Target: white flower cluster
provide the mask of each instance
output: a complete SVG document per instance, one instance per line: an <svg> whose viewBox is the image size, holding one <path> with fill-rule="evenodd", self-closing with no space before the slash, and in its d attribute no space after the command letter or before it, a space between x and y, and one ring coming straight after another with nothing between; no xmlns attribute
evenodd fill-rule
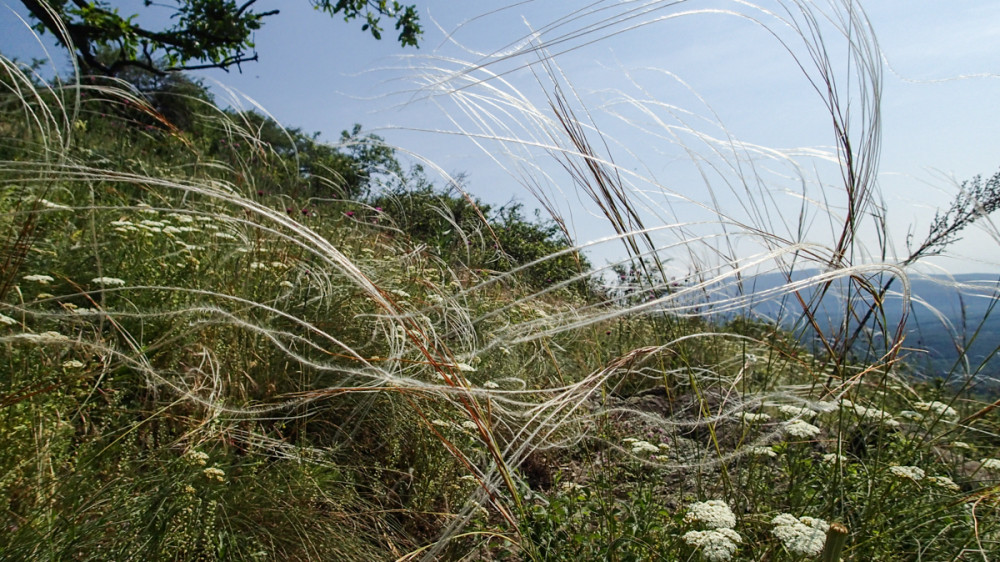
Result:
<svg viewBox="0 0 1000 562"><path fill-rule="evenodd" d="M754 456L763 457L777 457L777 452L771 447L758 446L760 447L752 447L750 450L750 454Z"/></svg>
<svg viewBox="0 0 1000 562"><path fill-rule="evenodd" d="M813 414L812 410L807 408L790 405L779 405L778 408L779 412L791 417L799 417L808 415Z"/></svg>
<svg viewBox="0 0 1000 562"><path fill-rule="evenodd" d="M687 513L685 514L684 521L690 523L697 522L710 529L731 528L735 527L736 521L735 516L728 505L723 500L709 500L704 502L696 502L689 505Z"/></svg>
<svg viewBox="0 0 1000 562"><path fill-rule="evenodd" d="M908 479L915 482L924 479L925 475L925 471L919 467L913 466L893 466L888 469L895 476Z"/></svg>
<svg viewBox="0 0 1000 562"><path fill-rule="evenodd" d="M707 530L695 530L685 533L682 538L689 546L699 549L704 559L713 562L729 561L743 539L734 529L736 522L735 516L728 505L723 500L709 500L704 502L696 502L689 505L683 521L690 523L697 523L707 528Z"/></svg>
<svg viewBox="0 0 1000 562"><path fill-rule="evenodd" d="M213 479L222 482L224 481L225 473L223 470L214 467L210 467L203 470L203 474L209 479Z"/></svg>
<svg viewBox="0 0 1000 562"><path fill-rule="evenodd" d="M833 464L838 462L842 464L847 463L849 459L842 455L835 453L829 453L822 455L822 462Z"/></svg>
<svg viewBox="0 0 1000 562"><path fill-rule="evenodd" d="M918 410L930 412L943 417L958 417L958 412L946 404L938 401L931 401L929 402L919 402L913 406Z"/></svg>
<svg viewBox="0 0 1000 562"><path fill-rule="evenodd" d="M867 407L857 404L852 404L851 408L859 418L865 421L870 421L878 423L890 428L899 427L900 423L889 413L878 408L872 407Z"/></svg>
<svg viewBox="0 0 1000 562"><path fill-rule="evenodd" d="M981 468L992 471L1000 471L1000 459L994 458L985 458L981 460Z"/></svg>
<svg viewBox="0 0 1000 562"><path fill-rule="evenodd" d="M91 283L102 285L109 286L122 286L126 284L124 280L118 278L108 277L99 277L91 279Z"/></svg>
<svg viewBox="0 0 1000 562"><path fill-rule="evenodd" d="M771 418L771 416L765 413L752 413L746 412L742 414L742 420L744 424L752 424L760 422L761 423L769 421Z"/></svg>
<svg viewBox="0 0 1000 562"><path fill-rule="evenodd" d="M647 441L634 438L626 438L622 440L626 445L630 447L632 454L637 455L645 454L658 455L671 449L668 443L660 443L659 445L655 445Z"/></svg>
<svg viewBox="0 0 1000 562"><path fill-rule="evenodd" d="M742 542L741 536L731 528L721 528L704 531L690 531L684 534L682 538L689 546L701 549L702 558L711 562L722 562L730 560L735 552L738 544Z"/></svg>
<svg viewBox="0 0 1000 562"><path fill-rule="evenodd" d="M43 285L47 285L54 280L52 276L40 274L33 274L31 275L27 275L22 278L26 281L33 282Z"/></svg>
<svg viewBox="0 0 1000 562"><path fill-rule="evenodd" d="M952 479L946 476L931 476L926 479L937 486L953 492L958 492L962 490Z"/></svg>
<svg viewBox="0 0 1000 562"><path fill-rule="evenodd" d="M798 518L790 514L782 513L774 518L771 522L774 527L772 531L790 553L797 555L814 557L820 554L823 549L829 524L824 520L806 516Z"/></svg>
<svg viewBox="0 0 1000 562"><path fill-rule="evenodd" d="M792 437L803 439L807 439L815 436L820 433L820 428L799 419L797 419L786 423L784 426L785 433Z"/></svg>
<svg viewBox="0 0 1000 562"><path fill-rule="evenodd" d="M193 450L189 450L185 455L187 462L193 465L201 466L205 466L209 459L209 455L201 451Z"/></svg>

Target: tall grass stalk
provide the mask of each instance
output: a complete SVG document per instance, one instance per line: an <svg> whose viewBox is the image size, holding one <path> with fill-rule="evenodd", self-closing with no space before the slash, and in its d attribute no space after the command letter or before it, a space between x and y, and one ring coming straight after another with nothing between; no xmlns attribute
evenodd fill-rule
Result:
<svg viewBox="0 0 1000 562"><path fill-rule="evenodd" d="M481 224L456 234L463 250L444 256L413 235L402 220L366 201L297 196L284 182L299 181L297 165L263 140L265 125L199 102L201 133L183 132L126 83L109 79L51 84L2 56L3 264L0 309L6 378L0 392L0 484L6 497L0 553L12 559L693 559L939 559L994 552L1000 539L996 490L997 402L976 395L972 377L953 387L909 378L905 354L913 268L998 207L995 178L968 184L907 257L895 259L877 189L883 59L869 22L857 1L788 1L701 6L698 2L596 3L528 34L496 54L420 61L416 96L440 101L461 134L490 151L570 236L572 222L560 210L573 185L609 225L609 235L503 268L472 267L477 255L496 265L510 259L494 226L463 190ZM740 141L701 97L698 111L640 92L591 109L559 65L559 54L639 28L708 16L739 19L777 41L821 101L830 119L833 149L776 150ZM621 163L636 154L602 129L607 114L681 150L702 180L700 196ZM800 187L798 208L777 204L766 169L774 167ZM571 255L578 269L546 286L530 283L530 274ZM621 244L626 254L586 272L579 252ZM527 70L540 95L516 89L514 74ZM754 290L763 273L779 274L783 285ZM776 319L754 313L770 301L785 303ZM464 224L443 204L435 211L456 231ZM538 154L553 158L567 185L538 163ZM894 292L905 305L897 315L885 307ZM832 302L841 312L832 323L824 319Z"/></svg>

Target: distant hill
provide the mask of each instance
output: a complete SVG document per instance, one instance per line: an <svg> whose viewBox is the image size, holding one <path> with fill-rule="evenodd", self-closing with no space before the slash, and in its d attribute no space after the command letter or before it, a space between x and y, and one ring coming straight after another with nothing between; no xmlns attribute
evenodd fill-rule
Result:
<svg viewBox="0 0 1000 562"><path fill-rule="evenodd" d="M994 310L1000 275L974 273L951 276L933 276L910 279L910 314L906 324L905 359L919 377L945 377L949 372L974 373L981 377L1000 379L1000 358L993 353L1000 347L1000 307ZM786 285L786 278L778 272L744 278L742 284L730 283L708 291L712 303L720 303L727 297L742 295L750 301L750 314L755 317L776 320L791 328L802 328L802 341L807 342L815 337L815 332L801 323L801 306L794 296L779 290ZM849 284L842 279L834 282L818 307L816 316L821 329L827 330L843 321L845 296ZM898 279L892 283L885 300L884 312L887 325L894 326L900 321L904 307L903 286ZM802 270L793 275L792 282L807 280L820 274L820 270ZM811 286L798 291L804 301L811 302L817 296L818 286ZM875 330L876 323L871 319L868 324L875 339L881 337ZM961 349L970 343L963 363ZM853 323L854 327L864 314L863 309Z"/></svg>

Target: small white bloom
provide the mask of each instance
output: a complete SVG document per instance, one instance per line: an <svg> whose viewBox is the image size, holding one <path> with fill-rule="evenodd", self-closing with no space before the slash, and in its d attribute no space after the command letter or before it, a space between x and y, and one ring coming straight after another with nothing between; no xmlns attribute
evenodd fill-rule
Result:
<svg viewBox="0 0 1000 562"><path fill-rule="evenodd" d="M953 492L957 492L962 489L950 478L946 476L931 476L926 479L937 486Z"/></svg>
<svg viewBox="0 0 1000 562"><path fill-rule="evenodd" d="M499 385L496 383L492 381L485 381L482 386L485 388L490 389L498 389Z"/></svg>
<svg viewBox="0 0 1000 562"><path fill-rule="evenodd" d="M42 285L46 285L53 281L53 277L46 275L35 274L31 275L27 275L22 278L26 281L36 282Z"/></svg>
<svg viewBox="0 0 1000 562"><path fill-rule="evenodd" d="M822 462L833 464L838 462L842 464L848 462L848 458L842 455L835 453L829 453L822 455Z"/></svg>
<svg viewBox="0 0 1000 562"><path fill-rule="evenodd" d="M67 360L62 363L62 367L66 369L75 369L84 368L85 364L77 360Z"/></svg>
<svg viewBox="0 0 1000 562"><path fill-rule="evenodd" d="M920 402L915 404L914 407L918 410L931 412L943 417L954 417L958 416L958 412L946 404L938 401L933 401L929 402Z"/></svg>
<svg viewBox="0 0 1000 562"><path fill-rule="evenodd" d="M731 559L742 539L737 532L729 528L720 528L706 531L690 531L684 534L682 538L689 546L700 549L704 559L711 562L723 562Z"/></svg>
<svg viewBox="0 0 1000 562"><path fill-rule="evenodd" d="M399 289L393 289L389 292L399 297L404 298L410 298L411 296L410 294L403 290Z"/></svg>
<svg viewBox="0 0 1000 562"><path fill-rule="evenodd" d="M632 454L638 455L647 453L650 454L656 454L660 452L660 448L644 440L633 440L630 444Z"/></svg>
<svg viewBox="0 0 1000 562"><path fill-rule="evenodd" d="M1000 471L1000 459L996 458L985 458L981 460L981 468L991 471Z"/></svg>
<svg viewBox="0 0 1000 562"><path fill-rule="evenodd" d="M450 427L449 423L443 420L437 419L435 419L431 421L432 424L439 427Z"/></svg>
<svg viewBox="0 0 1000 562"><path fill-rule="evenodd" d="M475 422L468 420L463 422L462 422L461 426L463 427L461 428L471 431L478 431L478 426Z"/></svg>
<svg viewBox="0 0 1000 562"><path fill-rule="evenodd" d="M225 473L220 469L214 467L204 468L203 473L207 478L216 480L220 482L224 482Z"/></svg>
<svg viewBox="0 0 1000 562"><path fill-rule="evenodd" d="M817 427L802 420L793 420L784 424L784 428L785 433L792 437L803 439L807 439L815 436L819 434L821 430Z"/></svg>
<svg viewBox="0 0 1000 562"><path fill-rule="evenodd" d="M742 414L742 419L743 423L748 425L760 422L766 422L770 420L771 416L765 413L752 413L746 412Z"/></svg>
<svg viewBox="0 0 1000 562"><path fill-rule="evenodd" d="M767 457L777 457L777 454L772 447L752 447L750 450L750 454L754 456Z"/></svg>
<svg viewBox="0 0 1000 562"><path fill-rule="evenodd" d="M64 210L69 210L70 208L69 206L63 205L56 203L50 201L46 199L40 199L39 201L45 208Z"/></svg>
<svg viewBox="0 0 1000 562"><path fill-rule="evenodd" d="M109 286L124 286L126 282L122 279L110 277L98 277L91 280L92 283Z"/></svg>
<svg viewBox="0 0 1000 562"><path fill-rule="evenodd" d="M735 516L728 505L723 500L710 500L703 502L696 502L688 506L688 510L684 517L684 521L689 523L694 522L700 523L709 529L732 528L735 526L736 522Z"/></svg>
<svg viewBox="0 0 1000 562"><path fill-rule="evenodd" d="M772 532L790 553L797 555L814 557L822 552L826 538L826 533L830 525L824 520L805 516L798 518L790 514L782 513L770 521L774 527Z"/></svg>
<svg viewBox="0 0 1000 562"><path fill-rule="evenodd" d="M455 366L458 370L462 372L476 372L476 368L468 364L459 362Z"/></svg>
<svg viewBox="0 0 1000 562"><path fill-rule="evenodd" d="M924 470L915 466L893 466L888 469L895 476L908 479L914 481L914 482L922 480L925 476Z"/></svg>
<svg viewBox="0 0 1000 562"><path fill-rule="evenodd" d="M813 413L810 409L791 405L781 405L777 407L779 411L784 414L791 417L799 417L812 414Z"/></svg>
<svg viewBox="0 0 1000 562"><path fill-rule="evenodd" d="M284 280L279 283L279 287L280 286L288 288L294 288L294 284L290 281Z"/></svg>
<svg viewBox="0 0 1000 562"><path fill-rule="evenodd" d="M910 410L904 410L898 413L898 415L902 419L915 422L919 422L924 419L924 415L918 412Z"/></svg>
<svg viewBox="0 0 1000 562"><path fill-rule="evenodd" d="M951 447L956 449L969 450L970 452L974 448L969 444L965 442L959 441L951 441Z"/></svg>
<svg viewBox="0 0 1000 562"><path fill-rule="evenodd" d="M188 462L194 465L202 466L206 465L209 459L209 455L201 451L193 450L189 450L185 455Z"/></svg>

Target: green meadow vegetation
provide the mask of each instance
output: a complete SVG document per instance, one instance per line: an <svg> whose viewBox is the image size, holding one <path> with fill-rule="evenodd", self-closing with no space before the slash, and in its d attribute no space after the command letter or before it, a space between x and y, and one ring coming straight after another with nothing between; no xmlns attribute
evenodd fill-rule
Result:
<svg viewBox="0 0 1000 562"><path fill-rule="evenodd" d="M355 126L334 146L257 113L218 108L204 85L179 73L160 77L137 70L119 80L87 74L45 81L28 66L0 57L0 362L0 558L7 560L694 560L990 560L1000 553L1000 405L960 370L935 382L916 379L902 352L901 327L886 321L879 303L889 290L906 287L907 267L941 251L965 228L996 207L1000 192L990 181L957 197L903 264L850 263L853 222L826 252L800 252L825 272L783 290L794 303L795 289L849 286L843 323L808 345L787 324L754 317L734 297L731 315L706 316L687 304L714 285L696 276L680 281L664 276L648 226L627 221L627 201L614 199L614 180L563 103L553 104L568 141L585 164L578 171L621 231L628 255L616 264L593 264L556 218L534 217L517 204L490 207L471 196L462 177L439 179ZM848 207L869 214L864 158L845 161ZM801 301L799 327L808 327L817 303ZM867 148L844 135L846 153Z"/></svg>

